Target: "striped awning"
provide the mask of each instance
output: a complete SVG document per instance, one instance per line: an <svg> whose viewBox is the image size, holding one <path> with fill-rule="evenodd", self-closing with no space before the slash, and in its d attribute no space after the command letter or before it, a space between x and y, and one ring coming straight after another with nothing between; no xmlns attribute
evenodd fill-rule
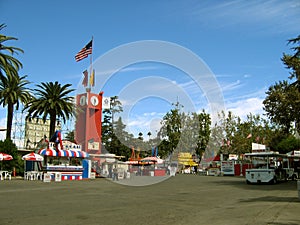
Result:
<svg viewBox="0 0 300 225"><path fill-rule="evenodd" d="M86 158L90 157L89 156L89 154L83 151L71 150L58 150L58 151L51 149L47 148L49 149L42 149L37 152L41 155L48 156L68 157Z"/></svg>

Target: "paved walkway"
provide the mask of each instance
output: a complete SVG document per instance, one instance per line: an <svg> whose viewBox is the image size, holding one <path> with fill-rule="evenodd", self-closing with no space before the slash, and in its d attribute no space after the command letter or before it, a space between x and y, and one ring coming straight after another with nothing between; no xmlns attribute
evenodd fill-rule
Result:
<svg viewBox="0 0 300 225"><path fill-rule="evenodd" d="M129 225L188 225L192 224L201 225L241 225L245 224L252 225L268 224L273 225L300 225L300 201L298 197L296 181L291 181L274 185L247 185L242 177L213 177L190 175L178 175L152 185L140 186L120 185L121 181L115 183L103 178L94 180L76 181L68 181L45 183L41 181L26 181L22 180L0 181L0 225L12 224L29 225L35 224L44 225L79 225L83 224L94 225L124 224ZM134 177L133 179L146 179L142 177Z"/></svg>

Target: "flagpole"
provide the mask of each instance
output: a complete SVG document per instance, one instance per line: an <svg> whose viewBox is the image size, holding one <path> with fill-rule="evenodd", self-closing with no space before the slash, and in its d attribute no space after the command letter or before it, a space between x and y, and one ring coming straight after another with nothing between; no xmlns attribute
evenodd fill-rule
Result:
<svg viewBox="0 0 300 225"><path fill-rule="evenodd" d="M92 48L92 51L90 55L90 71L89 75L88 86L89 90L91 90L91 81L90 78L91 80L91 75L93 70L92 65L92 60L93 60L92 56L93 52L93 47ZM93 46L93 36L92 37L92 46Z"/></svg>

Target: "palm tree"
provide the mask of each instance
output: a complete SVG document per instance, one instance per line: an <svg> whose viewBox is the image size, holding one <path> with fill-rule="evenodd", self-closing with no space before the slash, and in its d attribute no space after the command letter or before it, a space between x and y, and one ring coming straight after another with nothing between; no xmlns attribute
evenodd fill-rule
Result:
<svg viewBox="0 0 300 225"><path fill-rule="evenodd" d="M27 118L39 118L41 115L44 122L49 118L50 120L50 128L49 135L50 139L55 132L55 126L57 118L62 118L64 123L74 115L75 111L74 97L67 96L75 89L67 89L72 85L70 84L63 85L63 86L56 81L55 83L51 82L47 83L42 82L41 84L35 85L38 87L34 89L35 97L25 106L24 110L27 110L28 113Z"/></svg>
<svg viewBox="0 0 300 225"><path fill-rule="evenodd" d="M143 133L141 132L140 131L138 135L139 137L138 138L139 140L143 140Z"/></svg>
<svg viewBox="0 0 300 225"><path fill-rule="evenodd" d="M3 43L7 41L14 40L18 40L17 38L13 37L6 36L2 34L0 34L0 76L11 74L17 75L18 70L21 68L22 68L22 63L11 55L15 54L19 54L17 53L19 52L23 53L24 51L21 49L16 47L10 46L5 46ZM7 26L4 24L0 24L0 30L1 30ZM2 53L4 52L8 52L11 54L10 55ZM3 73L4 71L4 75Z"/></svg>
<svg viewBox="0 0 300 225"><path fill-rule="evenodd" d="M150 136L153 134L149 131L147 134L149 137L149 142L150 140Z"/></svg>
<svg viewBox="0 0 300 225"><path fill-rule="evenodd" d="M14 107L16 104L16 110L18 110L20 105L20 103L26 104L31 98L32 97L30 93L28 88L25 87L30 83L30 82L25 79L27 76L20 76L16 74L8 73L7 72L6 77L1 75L0 80L0 104L4 107L8 106L7 107L7 126L6 139L11 139L12 121L13 119Z"/></svg>

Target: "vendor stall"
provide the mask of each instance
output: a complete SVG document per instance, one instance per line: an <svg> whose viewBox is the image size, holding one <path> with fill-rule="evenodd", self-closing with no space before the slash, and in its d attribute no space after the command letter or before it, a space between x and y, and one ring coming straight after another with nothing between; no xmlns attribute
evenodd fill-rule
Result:
<svg viewBox="0 0 300 225"><path fill-rule="evenodd" d="M81 180L85 178L90 178L90 165L89 160L86 159L90 156L86 152L80 151L77 145L75 145L75 148L70 148L69 146L67 150L59 150L61 149L56 150L51 148L51 146L47 148L39 150L40 155L44 156L44 161L40 163L41 170L47 173L51 173L51 179L55 181L55 177L61 176L61 180Z"/></svg>

